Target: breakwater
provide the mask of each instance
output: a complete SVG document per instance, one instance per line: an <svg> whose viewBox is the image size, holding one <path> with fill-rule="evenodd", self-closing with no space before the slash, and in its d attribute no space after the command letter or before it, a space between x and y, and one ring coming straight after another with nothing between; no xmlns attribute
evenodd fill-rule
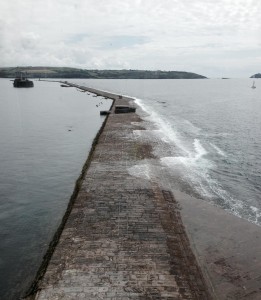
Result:
<svg viewBox="0 0 261 300"><path fill-rule="evenodd" d="M94 145L72 198L65 216L30 292L28 299L180 299L211 299L199 267L190 247L189 242L180 217L179 205L170 191L162 188L157 182L132 176L128 170L142 160L155 160L152 145L147 141L142 142L136 139L134 132L138 130L145 130L137 113L121 114L114 114L112 106L112 113L107 117L102 129L95 140ZM114 99L114 105L133 105L131 98L73 84L69 85L97 95Z"/></svg>

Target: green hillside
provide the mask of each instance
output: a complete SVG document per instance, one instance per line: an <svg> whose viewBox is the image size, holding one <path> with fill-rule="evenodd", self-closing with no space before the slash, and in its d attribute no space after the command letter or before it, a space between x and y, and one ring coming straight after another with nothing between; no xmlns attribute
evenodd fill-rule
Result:
<svg viewBox="0 0 261 300"><path fill-rule="evenodd" d="M137 70L90 70L73 68L61 67L31 67L1 68L0 66L0 77L5 78L11 78L15 77L15 72L20 71L27 72L29 78L86 78L109 79L202 79L207 77L201 75L189 72L177 71L159 71Z"/></svg>

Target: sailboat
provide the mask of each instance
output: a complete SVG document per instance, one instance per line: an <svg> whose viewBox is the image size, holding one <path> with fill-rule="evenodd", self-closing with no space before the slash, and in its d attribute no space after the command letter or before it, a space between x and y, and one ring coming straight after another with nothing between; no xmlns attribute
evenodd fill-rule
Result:
<svg viewBox="0 0 261 300"><path fill-rule="evenodd" d="M255 83L255 81L253 81L253 84L251 88L254 89L256 88Z"/></svg>

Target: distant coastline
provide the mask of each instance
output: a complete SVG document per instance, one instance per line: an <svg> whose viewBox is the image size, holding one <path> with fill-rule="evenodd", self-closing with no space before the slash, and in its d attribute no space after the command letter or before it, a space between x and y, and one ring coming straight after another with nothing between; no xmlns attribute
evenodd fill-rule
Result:
<svg viewBox="0 0 261 300"><path fill-rule="evenodd" d="M195 73L182 71L163 71L159 70L155 71L145 70L90 70L73 68L61 67L5 67L0 68L0 78L12 78L15 76L15 72L20 71L27 72L29 78L69 78L102 79L206 79L207 77Z"/></svg>
<svg viewBox="0 0 261 300"><path fill-rule="evenodd" d="M257 74L252 75L250 78L261 78L261 73L257 73Z"/></svg>

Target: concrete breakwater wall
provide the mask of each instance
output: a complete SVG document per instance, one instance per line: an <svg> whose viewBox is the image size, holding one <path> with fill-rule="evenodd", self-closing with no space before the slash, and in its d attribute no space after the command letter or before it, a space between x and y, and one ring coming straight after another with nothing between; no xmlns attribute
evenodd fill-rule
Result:
<svg viewBox="0 0 261 300"><path fill-rule="evenodd" d="M118 100L123 98L123 96L122 95L118 95L114 93L112 93L105 91L99 90L97 89L84 86L71 83L68 83L66 80L65 82L61 81L61 83L65 84L72 87L75 87L83 91L88 92L89 92L96 95L96 96L100 96L112 99L113 100ZM125 104L129 102L127 101L132 101L134 100L130 97L128 97L124 96L124 102L117 104Z"/></svg>
<svg viewBox="0 0 261 300"><path fill-rule="evenodd" d="M179 206L172 193L146 178L142 179L131 175L129 169L134 166L140 161L155 159L152 150L152 145L146 141L142 142L137 140L134 134L135 130L145 130L139 115L135 113L123 114L112 114L107 117L103 127L96 139L91 153L76 190L70 202L66 215L47 256L27 299L144 299L211 299L206 284L191 248L180 216ZM66 83L82 90L113 99L114 105L133 105L133 99L78 85Z"/></svg>

